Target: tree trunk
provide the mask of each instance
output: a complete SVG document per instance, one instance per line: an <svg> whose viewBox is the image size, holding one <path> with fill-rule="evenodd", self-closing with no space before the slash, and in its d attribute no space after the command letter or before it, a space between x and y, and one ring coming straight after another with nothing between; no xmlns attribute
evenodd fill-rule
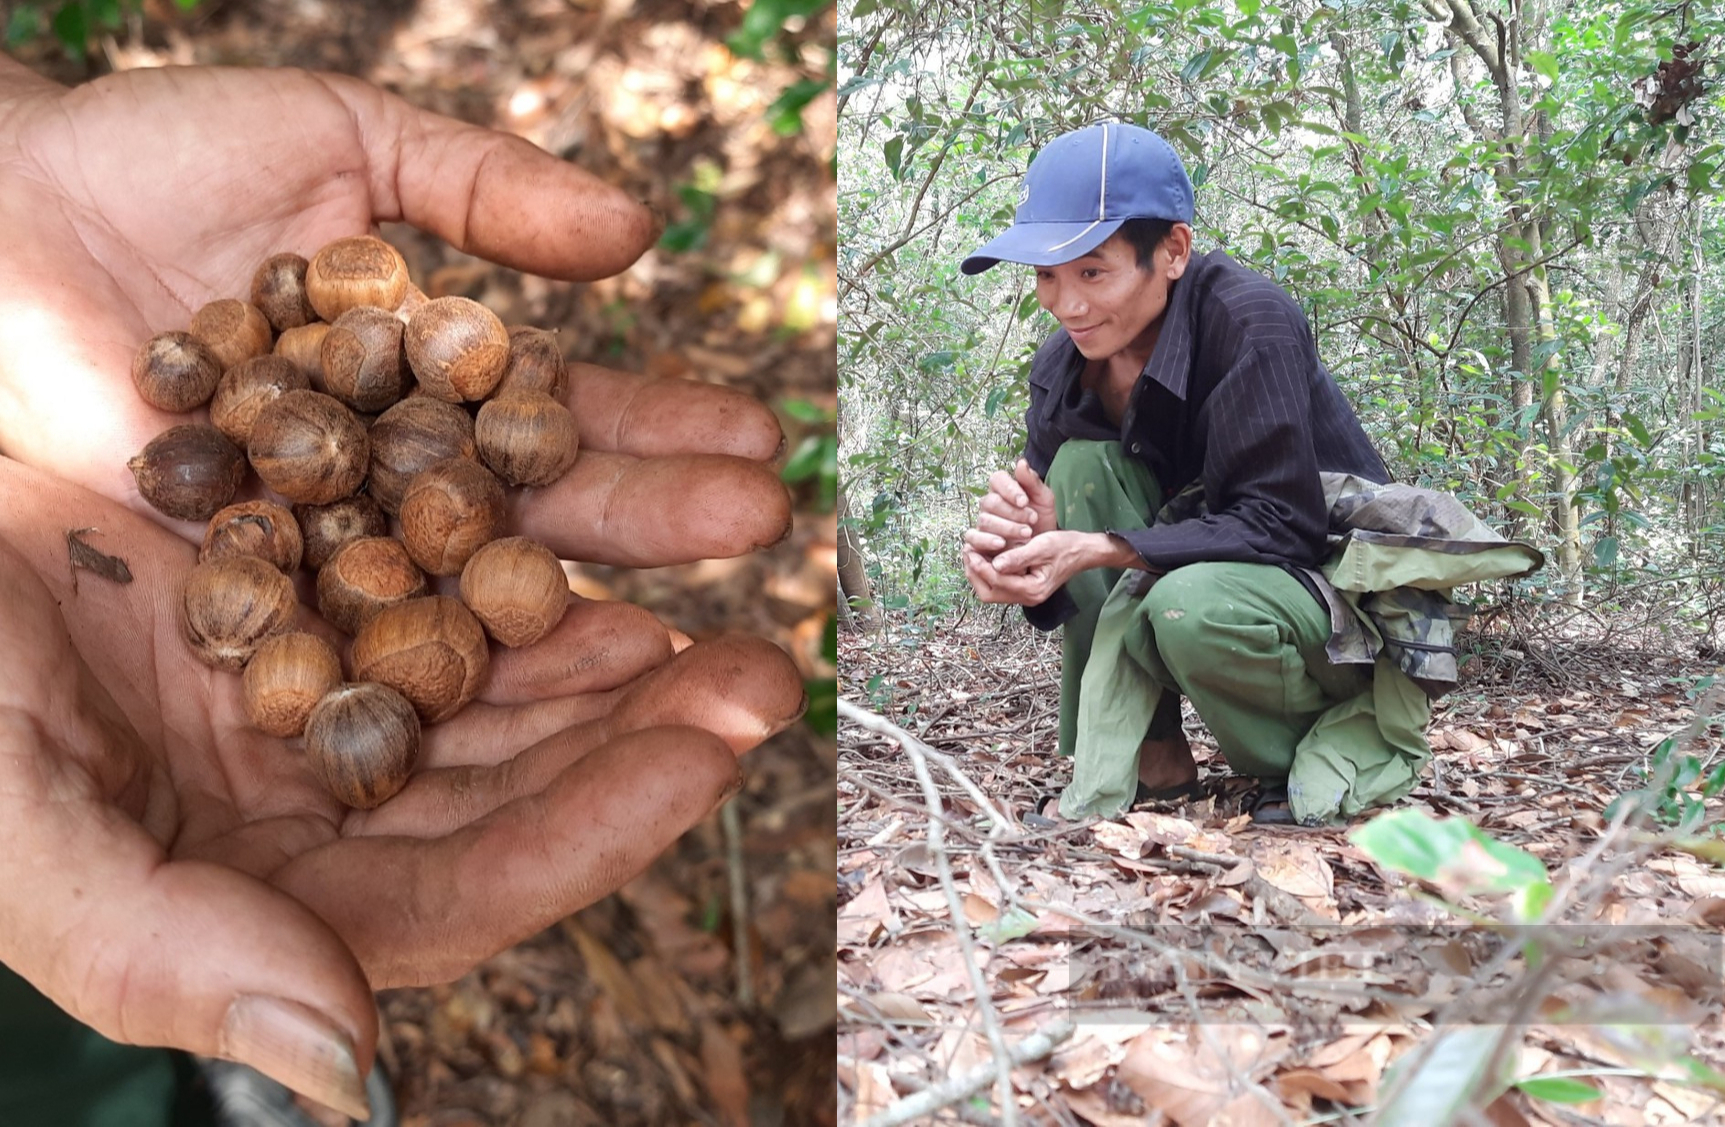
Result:
<svg viewBox="0 0 1725 1127"><path fill-rule="evenodd" d="M880 612L873 599L861 549L852 524L845 487L841 480L838 489L838 573L841 592L854 617L854 623L859 624L865 632L876 632L881 626Z"/></svg>
<svg viewBox="0 0 1725 1127"><path fill-rule="evenodd" d="M1559 375L1543 400L1542 408L1554 481L1550 508L1558 535L1558 566L1565 585L1564 600L1569 605L1581 607L1584 593L1584 577L1581 558L1578 516L1574 499L1574 462L1570 447L1567 398ZM1557 339L1547 275L1544 266L1531 270L1526 279L1530 301L1536 320L1538 338L1543 343L1555 343ZM1538 367L1542 393L1547 373L1558 373L1557 355L1552 353ZM1528 224L1524 226L1530 236L1531 253L1535 261L1542 253L1540 234L1536 225Z"/></svg>

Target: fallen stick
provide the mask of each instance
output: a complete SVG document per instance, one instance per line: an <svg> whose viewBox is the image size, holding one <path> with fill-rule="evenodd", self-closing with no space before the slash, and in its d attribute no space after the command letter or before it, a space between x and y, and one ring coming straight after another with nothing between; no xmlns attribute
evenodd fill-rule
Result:
<svg viewBox="0 0 1725 1127"><path fill-rule="evenodd" d="M965 1100L989 1085L997 1076L999 1062L989 1062L962 1076L954 1077L898 1101L863 1123L860 1127L898 1127L927 1117L939 1110ZM1051 1054L1055 1047L1071 1037L1075 1029L1072 1022L1063 1020L1024 1038L1009 1050L1010 1067L1041 1059Z"/></svg>

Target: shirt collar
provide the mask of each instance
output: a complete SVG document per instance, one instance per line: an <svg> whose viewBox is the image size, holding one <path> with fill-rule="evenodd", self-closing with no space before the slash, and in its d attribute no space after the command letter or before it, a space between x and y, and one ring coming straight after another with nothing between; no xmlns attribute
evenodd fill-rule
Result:
<svg viewBox="0 0 1725 1127"><path fill-rule="evenodd" d="M1168 304L1164 311L1161 330L1156 346L1143 372L1181 400L1186 398L1193 350L1193 287L1190 283L1200 256L1193 255L1181 279L1171 284ZM1065 396L1083 370L1083 361L1066 330L1059 328L1039 351L1042 362L1033 364L1030 382Z"/></svg>
<svg viewBox="0 0 1725 1127"><path fill-rule="evenodd" d="M1182 401L1186 399L1193 354L1193 335L1194 305L1192 281L1198 256L1192 256L1181 279L1171 283L1168 303L1163 314L1160 334L1144 373Z"/></svg>

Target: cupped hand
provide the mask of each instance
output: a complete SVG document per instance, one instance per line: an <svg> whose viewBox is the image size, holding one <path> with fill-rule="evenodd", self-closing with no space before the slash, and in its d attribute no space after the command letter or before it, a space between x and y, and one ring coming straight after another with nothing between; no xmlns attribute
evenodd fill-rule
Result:
<svg viewBox="0 0 1725 1127"><path fill-rule="evenodd" d="M978 554L987 557L1025 543L1033 537L1057 529L1054 494L1024 459L1019 459L1012 472L997 471L989 477L989 490L980 500L977 527L964 533L965 543Z"/></svg>
<svg viewBox="0 0 1725 1127"><path fill-rule="evenodd" d="M266 737L245 723L238 677L199 666L178 633L180 587L196 553L186 541L100 495L0 457L0 888L0 957L72 1014L112 1038L238 1059L337 1109L363 1116L362 1084L377 1037L373 989L452 979L485 957L617 888L724 798L740 780L735 756L796 720L804 697L796 667L770 643L743 637L696 644L676 654L665 629L647 612L622 604L575 600L559 628L530 649L494 652L482 696L446 723L426 728L420 768L398 795L368 813L345 811L318 787L297 741ZM125 586L68 565L66 530L91 526L90 545L125 559L135 580ZM305 611L307 628L328 632Z"/></svg>
<svg viewBox="0 0 1725 1127"><path fill-rule="evenodd" d="M334 238L365 232L381 221L406 221L471 254L556 279L592 279L620 272L649 248L659 232L651 211L616 188L518 138L430 114L357 79L287 69L172 68L125 72L67 90L0 59L0 452L87 486L192 537L197 531L156 515L138 495L125 461L157 433L187 419L147 406L130 385L130 358L157 331L186 328L195 309L218 297L248 297L255 267L274 252L310 254ZM515 530L542 540L562 557L627 566L656 566L738 554L779 540L790 528L790 500L771 465L784 440L773 414L747 395L714 385L639 377L575 364L569 396L584 453L565 479L519 499Z"/></svg>

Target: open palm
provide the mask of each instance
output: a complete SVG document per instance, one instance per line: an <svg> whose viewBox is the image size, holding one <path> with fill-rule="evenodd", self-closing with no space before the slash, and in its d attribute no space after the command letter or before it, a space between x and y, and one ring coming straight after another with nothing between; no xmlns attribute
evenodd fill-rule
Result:
<svg viewBox="0 0 1725 1127"><path fill-rule="evenodd" d="M735 786L738 754L796 719L802 684L789 658L761 639L724 639L675 653L665 627L637 607L577 601L554 634L527 650L497 653L482 697L446 723L427 729L420 770L402 792L370 813L344 812L315 785L297 742L263 737L244 722L237 678L196 665L178 634L179 595L201 528L163 518L139 498L125 459L181 417L149 408L130 387L129 362L139 343L217 297L244 296L261 260L404 219L474 254L551 277L589 279L624 270L656 237L650 213L618 191L516 139L429 115L358 81L303 72L179 69L121 74L66 91L0 59L0 890L0 959L110 1038L238 1058L331 1105L355 1112L376 1036L372 989L443 980L623 883ZM509 530L538 538L564 558L653 567L744 552L776 541L789 529L789 498L771 464L783 441L774 416L755 400L727 389L573 365L569 395L584 453L556 485L514 495ZM136 580L127 586L69 570L65 532L90 525L95 546L127 559Z"/></svg>
<svg viewBox="0 0 1725 1127"><path fill-rule="evenodd" d="M293 70L164 69L116 74L69 91L0 61L0 450L149 513L124 463L152 437L184 418L144 404L130 385L130 359L154 332L186 328L195 309L217 297L246 297L256 265L277 251L309 255L334 238L363 232L379 221L406 220L474 254L546 276L585 280L619 272L649 248L657 232L649 210L614 188L514 137L431 115L358 80ZM575 364L569 396L585 454L565 478L520 500L513 527L567 558L630 566L655 566L737 554L775 542L789 528L789 497L768 464L783 442L775 417L755 400L720 386L636 376Z"/></svg>
<svg viewBox="0 0 1725 1127"><path fill-rule="evenodd" d="M650 614L624 604L577 601L553 635L525 650L498 652L481 698L446 723L426 728L420 768L401 793L370 812L345 811L318 787L298 742L267 737L247 726L236 677L199 666L178 634L179 592L196 552L180 538L88 491L2 458L0 465L0 815L0 956L71 1012L115 1038L240 1057L339 1107L375 1040L373 988L443 980L619 886L726 795L738 779L736 755L797 718L802 692L795 668L768 642L740 637L695 645L674 656L667 632ZM287 1000L323 1038L323 1054L299 1044L284 1058L249 1032L259 998ZM126 559L135 581L122 586L83 571L74 591L64 531L89 525L89 541Z"/></svg>

